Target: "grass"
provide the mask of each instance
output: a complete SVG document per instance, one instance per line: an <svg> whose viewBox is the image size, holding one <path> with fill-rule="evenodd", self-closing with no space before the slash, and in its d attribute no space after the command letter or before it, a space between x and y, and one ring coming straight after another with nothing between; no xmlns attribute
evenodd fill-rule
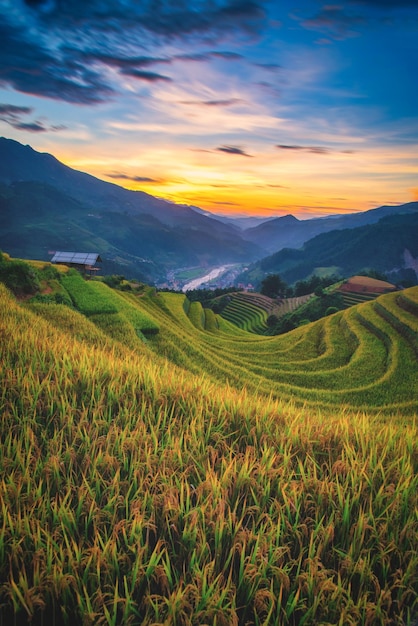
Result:
<svg viewBox="0 0 418 626"><path fill-rule="evenodd" d="M0 624L143 625L359 625L412 624L418 613L418 507L417 356L411 339L417 334L418 288L386 295L275 338L247 333L175 293L158 294L150 288L141 296L113 291L101 283L85 313L58 304L20 303L0 284L0 443ZM135 332L135 312L160 330L142 342ZM70 293L81 293L80 285Z"/></svg>

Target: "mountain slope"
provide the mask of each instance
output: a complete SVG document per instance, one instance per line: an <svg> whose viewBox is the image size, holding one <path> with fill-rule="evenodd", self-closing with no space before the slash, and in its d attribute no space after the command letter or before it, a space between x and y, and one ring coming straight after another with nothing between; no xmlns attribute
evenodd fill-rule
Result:
<svg viewBox="0 0 418 626"><path fill-rule="evenodd" d="M413 202L398 206L385 206L363 212L334 217L304 220L299 220L290 215L274 219L268 222L246 230L243 235L246 239L260 246L273 253L285 248L299 248L307 241L320 234L334 230L349 229L376 223L384 217L391 215L406 214L418 212L418 202Z"/></svg>
<svg viewBox="0 0 418 626"><path fill-rule="evenodd" d="M350 229L337 230L319 235L311 239L301 249L284 249L255 263L247 272L239 277L240 281L258 282L265 274L278 273L289 283L308 277L316 268L331 267L333 272L338 272L345 277L356 274L365 269L373 269L383 272L395 272L405 267L405 249L415 258L418 256L418 212L411 212L410 214L390 215L373 224Z"/></svg>
<svg viewBox="0 0 418 626"><path fill-rule="evenodd" d="M47 154L39 154L31 148L10 140L0 139L0 247L14 256L29 256L47 260L49 250L62 250L99 251L104 259L104 271L117 271L149 281L164 282L168 271L183 266L207 266L247 261L262 256L256 245L243 240L236 228L200 214L188 207L177 205L154 198L142 192L130 191L69 168Z"/></svg>

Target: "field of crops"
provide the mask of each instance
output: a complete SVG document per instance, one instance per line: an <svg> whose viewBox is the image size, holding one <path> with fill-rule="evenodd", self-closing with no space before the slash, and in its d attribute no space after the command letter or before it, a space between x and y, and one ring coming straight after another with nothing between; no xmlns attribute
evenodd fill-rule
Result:
<svg viewBox="0 0 418 626"><path fill-rule="evenodd" d="M91 300L64 277L77 311L60 304L19 303L0 284L1 381L0 446L0 624L182 626L355 625L410 625L418 616L418 287L386 295L273 338L248 333L179 294L117 292L91 280ZM154 330L145 340L136 332L140 320L146 320Z"/></svg>
<svg viewBox="0 0 418 626"><path fill-rule="evenodd" d="M287 313L292 312L298 307L305 303L312 297L311 294L304 296L300 296L277 300L261 295L262 294L238 292L228 295L229 301L226 307L222 311L222 317L231 322L240 328L247 331L262 334L267 330L267 319L269 315L273 314L277 317L281 317Z"/></svg>
<svg viewBox="0 0 418 626"><path fill-rule="evenodd" d="M235 387L264 393L276 398L321 408L345 406L350 409L384 413L415 412L418 405L418 393L416 380L417 362L408 327L415 333L418 328L417 315L411 312L418 299L418 290L414 288L403 292L402 296L392 293L304 326L284 336L268 337L247 333L218 317L218 328L213 327L211 332L204 332L206 311L196 303L185 305L185 295L165 293L141 299L141 306L165 329L152 339L150 347L181 367ZM383 313L394 308L397 325ZM404 303L410 303L410 310L406 311Z"/></svg>

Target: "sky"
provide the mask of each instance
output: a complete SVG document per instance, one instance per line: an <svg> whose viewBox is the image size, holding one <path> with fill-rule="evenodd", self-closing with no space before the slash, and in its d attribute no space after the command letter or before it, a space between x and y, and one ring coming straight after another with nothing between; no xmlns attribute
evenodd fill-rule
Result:
<svg viewBox="0 0 418 626"><path fill-rule="evenodd" d="M52 154L69 166L114 183L183 204L192 205L216 213L235 216L254 215L273 217L291 213L300 219L365 210L386 204L400 204L418 199L418 0L346 0L329 4L316 0L7 0L0 0L0 135Z"/></svg>

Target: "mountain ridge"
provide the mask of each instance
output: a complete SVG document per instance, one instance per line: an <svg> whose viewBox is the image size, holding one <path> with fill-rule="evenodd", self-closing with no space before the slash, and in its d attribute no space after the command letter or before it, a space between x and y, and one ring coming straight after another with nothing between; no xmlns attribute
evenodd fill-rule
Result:
<svg viewBox="0 0 418 626"><path fill-rule="evenodd" d="M238 277L239 281L257 283L265 274L278 273L285 280L291 283L305 278L320 268L329 268L331 273L339 272L345 277L370 269L392 274L400 279L409 275L404 271L409 269L415 273L415 282L418 278L418 274L415 271L413 262L418 256L418 203L411 203L411 212L384 216L377 222L352 228L338 229L322 233L310 239L299 249L285 248L254 263L247 272ZM407 250L411 258L408 263L405 254ZM410 279L414 278L409 271Z"/></svg>
<svg viewBox="0 0 418 626"><path fill-rule="evenodd" d="M301 220L291 214L273 218L243 217L235 219L212 214L197 207L172 203L139 191L133 191L66 166L52 155L38 152L30 146L2 137L0 143L0 247L15 256L29 256L49 261L49 250L99 251L104 259L103 270L108 273L121 273L163 286L172 272L184 268L212 268L227 264L251 264L287 248L299 249L314 237L323 233L378 223L381 218L392 214L415 213L418 209L418 202L395 206L386 206L347 215Z"/></svg>
<svg viewBox="0 0 418 626"><path fill-rule="evenodd" d="M81 244L86 249L98 249L107 256L104 269L132 275L153 282L163 283L169 270L184 266L211 266L223 263L247 262L264 255L257 245L243 240L232 226L197 213L192 208L158 199L143 192L131 191L70 168L47 153L38 153L29 146L24 146L12 140L0 138L0 221L2 228L0 234L0 247L16 256L30 255L47 261L49 249L80 249Z"/></svg>

